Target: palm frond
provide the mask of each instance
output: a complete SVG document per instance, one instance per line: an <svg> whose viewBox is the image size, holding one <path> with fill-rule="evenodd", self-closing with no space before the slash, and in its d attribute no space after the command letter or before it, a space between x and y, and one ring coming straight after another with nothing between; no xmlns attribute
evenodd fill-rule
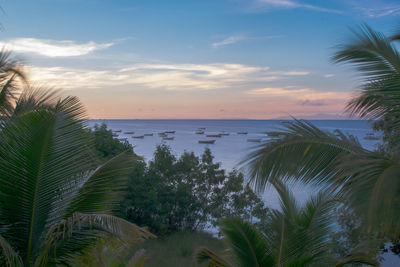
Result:
<svg viewBox="0 0 400 267"><path fill-rule="evenodd" d="M398 53L394 46L390 42L382 33L376 32L367 25L363 25L358 30L354 30L355 40L352 40L350 44L343 46L332 58L334 62L345 62L354 64L359 71L368 78L376 79L381 78L390 77L394 74L400 74L400 58Z"/></svg>
<svg viewBox="0 0 400 267"><path fill-rule="evenodd" d="M62 113L59 109L58 113L48 110L33 111L17 117L10 121L0 133L0 179L1 183L0 190L0 214L7 219L6 223L10 226L4 237L13 242L19 251L26 251L26 255L21 255L26 263L30 262L40 249L42 233L46 231L49 222L55 219L49 215L53 213L54 203L59 202L62 191L75 181L75 177L87 169L91 161L86 155L87 140L81 136L82 123L73 116L67 117L73 114L67 109Z"/></svg>
<svg viewBox="0 0 400 267"><path fill-rule="evenodd" d="M48 110L52 107L54 107L59 99L59 96L57 91L47 89L39 87L40 88L33 88L31 87L24 90L17 100L12 114L14 117L23 115L32 111L39 110ZM81 113L84 114L84 112Z"/></svg>
<svg viewBox="0 0 400 267"><path fill-rule="evenodd" d="M338 171L336 167L343 155L366 152L354 137L342 134L338 138L332 133L325 132L319 129L309 122L301 120L296 120L286 125L284 129L279 133L280 137L266 142L257 147L243 160L242 164L247 164L250 170L250 182L253 183L258 191L263 191L268 183L278 179L284 181L293 179L316 185L327 185L340 186L340 181L337 181L336 176Z"/></svg>
<svg viewBox="0 0 400 267"><path fill-rule="evenodd" d="M266 238L252 225L239 219L226 219L221 222L220 227L221 231L223 234L232 253L236 266L272 266L275 264L275 260L271 254L271 249L268 245Z"/></svg>
<svg viewBox="0 0 400 267"><path fill-rule="evenodd" d="M15 75L19 77L23 82L26 82L26 78L24 73L18 61L10 58L11 54L11 52L4 48L0 51L0 82L7 80L11 76Z"/></svg>
<svg viewBox="0 0 400 267"><path fill-rule="evenodd" d="M354 256L352 257L348 257L338 262L333 266L335 267L339 267L346 266L349 264L361 264L361 266L380 266L380 263L375 260L374 260L369 257L358 256Z"/></svg>
<svg viewBox="0 0 400 267"><path fill-rule="evenodd" d="M52 225L46 235L40 255L35 263L40 266L49 262L70 262L85 249L93 245L101 239L108 239L110 235L117 238L123 242L130 243L137 243L149 238L154 238L156 237L145 229L138 226L123 219L111 215L74 213L72 216L57 223Z"/></svg>
<svg viewBox="0 0 400 267"><path fill-rule="evenodd" d="M202 264L205 266L210 267L233 267L233 265L231 264L223 258L218 255L209 249L205 247L200 247L202 248L197 249L195 253L195 256L197 263Z"/></svg>
<svg viewBox="0 0 400 267"><path fill-rule="evenodd" d="M82 185L79 189L75 197L71 201L66 211L65 216L69 216L75 212L80 212L85 213L90 212L108 214L112 214L119 206L120 201L123 197L123 193L126 188L128 175L132 170L134 166L136 158L128 151L118 155L99 167L82 179Z"/></svg>
<svg viewBox="0 0 400 267"><path fill-rule="evenodd" d="M270 247L273 248L273 252L279 265L285 266L287 265L291 266L296 262L300 265L299 259L307 260L312 260L314 263L326 257L326 243L333 224L332 207L334 203L332 195L325 192L320 192L316 195L311 197L302 207L297 204L291 192L286 185L279 181L275 181L273 184L279 195L281 203L279 210L271 210L271 217L268 226L264 231Z"/></svg>
<svg viewBox="0 0 400 267"><path fill-rule="evenodd" d="M18 254L6 240L0 235L0 246L1 250L0 263L8 267L24 267L22 259Z"/></svg>
<svg viewBox="0 0 400 267"><path fill-rule="evenodd" d="M1 118L10 116L13 112L14 106L13 107L14 102L16 99L16 93L18 89L15 84L15 80L16 76L12 75L11 77L2 84L0 91L0 114Z"/></svg>
<svg viewBox="0 0 400 267"><path fill-rule="evenodd" d="M397 157L380 152L375 152L366 154L352 155L347 156L338 167L342 169L341 177L349 177L343 185L341 190L345 198L363 220L366 224L368 228L374 228L380 232L385 232L387 233L400 231L400 218L398 212L400 205L400 182L398 178L400 175L400 165Z"/></svg>
<svg viewBox="0 0 400 267"><path fill-rule="evenodd" d="M348 45L343 46L333 57L333 62L343 62L353 64L360 73L365 77L366 81L358 95L350 101L347 106L347 110L353 114L370 119L381 119L384 117L393 117L398 120L400 117L400 107L399 103L400 97L400 56L395 46L392 44L390 39L386 37L381 33L373 31L369 26L365 25L358 30L353 32L357 38ZM396 122L395 127L399 130L400 124ZM396 39L395 35L392 40Z"/></svg>

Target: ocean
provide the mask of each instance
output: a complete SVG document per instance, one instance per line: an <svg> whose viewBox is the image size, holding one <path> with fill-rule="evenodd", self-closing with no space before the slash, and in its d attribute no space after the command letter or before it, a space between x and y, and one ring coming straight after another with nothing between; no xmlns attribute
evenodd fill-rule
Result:
<svg viewBox="0 0 400 267"><path fill-rule="evenodd" d="M174 154L178 157L185 151L194 152L197 156L201 155L206 147L210 148L214 157L215 162L220 162L222 167L228 171L235 169L241 170L245 172L245 167L239 164L254 147L260 143L247 142L247 139L260 139L263 141L270 139L264 132L278 130L284 128L284 121L278 120L89 120L89 127L103 123L107 124L108 128L114 130L121 130L119 134L118 138L127 138L127 141L133 145L135 153L143 157L147 161L152 159L156 146L164 143L169 146ZM358 138L363 147L370 149L374 149L377 145L379 141L373 140L364 140L363 137L372 132L371 124L367 121L357 120L311 120L313 124L321 129L331 132L338 129L347 134L352 134ZM292 187L293 193L300 203L304 202L316 189L300 184L294 184ZM275 191L270 188L261 195L266 205L275 208L279 208L279 199ZM173 136L175 140L164 140L157 134L166 131L175 131L175 134L168 134L168 136ZM206 138L206 134L217 134L220 133L230 134L217 138ZM214 144L199 144L198 140L216 140ZM200 128L204 128L205 135L199 135L194 133ZM150 133L154 136L146 136L142 139L131 138L134 136L139 136ZM124 134L124 132L134 132L134 134ZM247 134L238 134L238 132L247 132Z"/></svg>

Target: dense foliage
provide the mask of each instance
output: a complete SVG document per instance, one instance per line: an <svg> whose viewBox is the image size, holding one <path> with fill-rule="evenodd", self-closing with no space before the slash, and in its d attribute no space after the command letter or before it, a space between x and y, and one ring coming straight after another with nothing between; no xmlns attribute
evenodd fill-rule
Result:
<svg viewBox="0 0 400 267"><path fill-rule="evenodd" d="M134 170L130 177L127 195L122 204L121 216L141 226L148 226L153 233L164 234L182 230L200 230L210 225L215 225L221 218L230 217L240 217L249 221L262 221L267 217L268 213L261 200L244 182L243 175L237 171L233 171L227 174L224 170L220 168L220 163L213 163L213 157L210 150L206 149L201 157L197 157L194 153L185 152L179 159L175 157L167 146L163 145L157 147L153 160L148 165L144 162L136 165Z"/></svg>
<svg viewBox="0 0 400 267"><path fill-rule="evenodd" d="M89 135L93 142L93 151L97 158L101 161L105 161L110 159L123 152L133 152L133 147L127 142L122 142L115 138L113 136L112 130L107 129L107 124L103 123L100 125L96 124L92 129L88 129Z"/></svg>

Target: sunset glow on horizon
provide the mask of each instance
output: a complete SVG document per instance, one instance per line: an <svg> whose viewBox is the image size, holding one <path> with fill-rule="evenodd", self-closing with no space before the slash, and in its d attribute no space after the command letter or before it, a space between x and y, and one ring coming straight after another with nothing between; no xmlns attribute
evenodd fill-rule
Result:
<svg viewBox="0 0 400 267"><path fill-rule="evenodd" d="M3 0L0 4L4 10L2 18L3 31L0 45L12 51L14 56L22 60L29 79L33 84L63 90L63 93L78 96L84 104L90 119L272 119L290 116L318 119L346 118L343 111L350 96L355 93L361 81L348 66L333 64L330 59L338 46L349 41L349 27L355 29L364 23L389 35L393 33L400 14L400 4L394 1L349 1L239 0L169 1L119 1L69 0L9 1Z"/></svg>

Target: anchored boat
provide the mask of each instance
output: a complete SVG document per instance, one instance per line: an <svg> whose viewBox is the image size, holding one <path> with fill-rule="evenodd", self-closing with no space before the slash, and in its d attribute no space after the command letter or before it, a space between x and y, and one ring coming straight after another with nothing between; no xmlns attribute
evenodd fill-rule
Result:
<svg viewBox="0 0 400 267"><path fill-rule="evenodd" d="M261 142L261 139L247 139L247 142Z"/></svg>
<svg viewBox="0 0 400 267"><path fill-rule="evenodd" d="M216 140L199 140L198 143L201 144L214 144Z"/></svg>
<svg viewBox="0 0 400 267"><path fill-rule="evenodd" d="M206 137L210 137L219 138L223 136L220 134L208 134L210 135L206 135Z"/></svg>

